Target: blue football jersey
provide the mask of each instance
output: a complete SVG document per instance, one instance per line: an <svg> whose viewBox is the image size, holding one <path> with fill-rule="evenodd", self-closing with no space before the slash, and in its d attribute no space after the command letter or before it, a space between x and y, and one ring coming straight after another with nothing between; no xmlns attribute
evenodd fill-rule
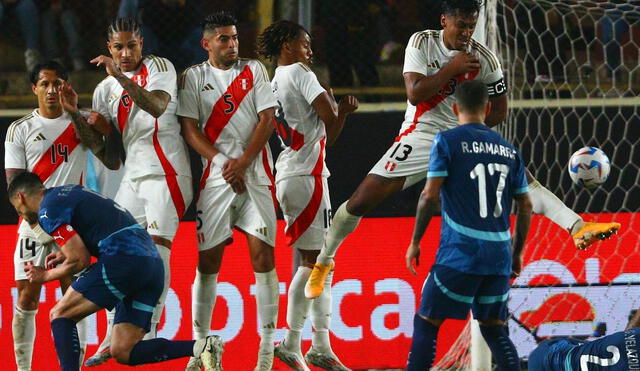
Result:
<svg viewBox="0 0 640 371"><path fill-rule="evenodd" d="M144 228L138 224L130 213L112 200L79 185L65 185L65 186L49 188L45 192L38 214L39 223L45 232L56 237L55 233L59 228L69 226L80 236L91 255L98 257L105 255L125 255L159 257L153 241Z"/></svg>
<svg viewBox="0 0 640 371"><path fill-rule="evenodd" d="M640 328L636 328L615 333L593 341L581 341L573 339L556 339L543 342L530 354L528 367L528 371L615 371L640 370Z"/></svg>
<svg viewBox="0 0 640 371"><path fill-rule="evenodd" d="M514 195L528 192L524 163L513 145L485 125L472 123L463 125L437 134L433 143L427 177L446 177L441 190L442 222L440 245L436 257L436 264L441 264L465 273L488 275L509 275L511 271L511 254L510 211Z"/></svg>

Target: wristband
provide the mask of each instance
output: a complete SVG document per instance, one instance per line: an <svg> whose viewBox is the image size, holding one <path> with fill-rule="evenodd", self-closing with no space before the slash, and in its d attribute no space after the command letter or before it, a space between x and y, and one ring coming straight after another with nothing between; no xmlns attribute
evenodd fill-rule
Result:
<svg viewBox="0 0 640 371"><path fill-rule="evenodd" d="M36 226L32 227L31 228L35 236L37 241L43 245L45 245L53 241L53 237L46 233L38 223Z"/></svg>

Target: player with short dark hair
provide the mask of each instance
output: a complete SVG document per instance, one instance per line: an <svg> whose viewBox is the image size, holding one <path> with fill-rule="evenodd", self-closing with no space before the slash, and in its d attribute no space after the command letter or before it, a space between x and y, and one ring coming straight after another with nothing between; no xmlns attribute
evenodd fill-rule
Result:
<svg viewBox="0 0 640 371"><path fill-rule="evenodd" d="M164 289L151 320L151 330L145 338L153 338L162 313L167 292L170 286L170 267L171 245L181 219L192 198L191 172L186 145L180 134L180 126L176 115L177 101L177 76L174 66L168 59L151 55L142 56L143 41L140 24L134 18L117 18L110 23L107 30L109 56L100 55L90 62L104 67L108 75L96 88L93 95L93 109L115 124L117 131L122 135L126 156L123 179L114 199L129 211L148 231L155 243L165 266L165 280ZM98 365L108 360L110 331L112 326L107 325L107 333L96 354L87 360L86 366ZM113 311L107 314L108 323L112 323Z"/></svg>
<svg viewBox="0 0 640 371"><path fill-rule="evenodd" d="M268 140L274 129L273 123L277 106L265 67L257 60L239 58L238 51L239 40L235 17L226 12L217 12L205 18L201 46L208 52L208 60L185 70L179 84L179 104L177 113L180 117L183 133L188 144L201 155L203 166L197 209L198 220L197 233L199 256L193 287L192 310L194 335L199 339L209 334L212 314L216 299L218 275L226 245L232 243L233 229L237 228L246 236L256 283L257 310L260 320L260 342L256 370L272 370L274 344L273 340L278 314L279 292L274 253L276 226L275 201L271 152L268 145ZM197 359L190 359L186 370L199 370Z"/></svg>
<svg viewBox="0 0 640 371"><path fill-rule="evenodd" d="M40 284L72 275L87 269L71 286L50 313L52 331L60 365L63 371L79 370L79 347L76 323L87 316L104 308L116 310L111 346L111 354L119 363L133 366L190 356L201 358L206 370L220 370L222 343L218 336L212 336L196 341L171 341L160 338L142 341L144 334L149 331L152 313L163 290L164 280L163 264L153 241L143 227L136 222L132 215L114 201L78 185L68 185L46 189L37 174L25 172L15 177L8 190L9 199L20 216L33 226L39 224L46 234L51 235L61 250L46 256L47 269L30 265L24 268L29 280ZM97 263L90 265L91 256L96 257Z"/></svg>
<svg viewBox="0 0 640 371"><path fill-rule="evenodd" d="M592 341L588 341L571 338L559 338L547 340L541 343L533 350L528 359L527 370L532 371L565 371L570 370L593 371L597 370L608 371L640 370L640 328L632 328L624 331L617 332Z"/></svg>
<svg viewBox="0 0 640 371"><path fill-rule="evenodd" d="M295 273L288 290L287 323L289 327L284 339L275 349L275 356L296 370L309 370L307 363L333 371L348 370L332 351L329 339L329 330L332 310L330 289L324 290L321 296L312 301L304 296L304 286L311 272L317 256L323 244L331 213L331 206L327 179L330 174L325 162L325 145L332 145L342 130L347 116L357 108L358 102L354 96L344 96L338 104L329 89L325 90L310 67L312 60L311 38L307 30L297 23L281 19L268 27L258 36L258 53L275 61L277 66L271 85L279 106L276 112L276 128L283 150L276 161L276 194L286 222L285 231L286 243L297 250L301 258L301 265ZM303 359L300 347L302 330L310 311L314 330L311 347ZM325 284L328 289L331 285L332 275L328 274Z"/></svg>
<svg viewBox="0 0 640 371"><path fill-rule="evenodd" d="M488 89L492 109L486 119L487 126L495 126L507 118L507 90L500 62L493 52L472 38L476 26L480 4L478 0L446 0L440 19L443 31L427 30L414 33L409 40L406 50L403 72L408 101L405 118L399 134L389 149L375 165L350 198L337 209L322 250L306 287L307 298L315 298L321 293L326 275L331 270L336 250L342 242L357 226L363 216L392 194L407 188L422 180L427 169L430 150L437 132L458 126L452 107L456 100L454 94L458 86L465 81L476 80L484 82ZM539 182L525 168L535 213L542 214L571 234L577 248L583 249L598 240L607 238L621 227L619 223L598 223L586 222Z"/></svg>
<svg viewBox="0 0 640 371"><path fill-rule="evenodd" d="M440 242L435 261L423 287L420 308L414 319L413 340L406 370L429 370L434 360L438 328L446 318L466 319L470 308L480 324L480 330L491 351L499 370L520 370L516 347L509 339L505 322L507 315L507 302L511 274L518 275L521 269L523 248L529 229L532 208L522 158L512 145L483 123L491 108L485 83L479 81L467 81L456 88L456 102L452 105L460 125L456 128L440 132L434 138L426 184L418 202L413 239L406 253L406 266L415 275L414 263L419 264L420 242L431 219L442 203L442 222ZM517 216L512 244L510 231L510 214L512 199L516 202Z"/></svg>
<svg viewBox="0 0 640 371"><path fill-rule="evenodd" d="M68 74L64 67L54 61L37 64L30 74L31 88L38 101L38 108L9 126L5 141L5 175L9 185L17 174L27 171L35 172L47 186L60 186L66 184L80 184L87 157L87 149L91 149L107 167L116 168L120 166L119 156L121 145L119 138L106 132L99 133L96 129L109 130L104 119L99 114L80 112L77 106L77 95L68 82ZM15 277L18 295L12 323L12 329L17 370L30 370L36 331L35 320L40 296L41 284L28 281L23 268L26 263L42 267L47 254L56 248L49 237L36 225L34 230L25 221L21 221L18 230L18 239L14 256ZM63 292L67 288L73 277L63 277L60 282ZM83 333L84 322L80 326ZM84 335L79 339L84 343Z"/></svg>

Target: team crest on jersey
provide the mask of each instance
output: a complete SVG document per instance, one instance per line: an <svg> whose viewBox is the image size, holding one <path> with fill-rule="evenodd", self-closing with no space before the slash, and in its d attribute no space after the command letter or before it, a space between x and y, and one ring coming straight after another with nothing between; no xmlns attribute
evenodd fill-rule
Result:
<svg viewBox="0 0 640 371"><path fill-rule="evenodd" d="M131 79L137 84L141 87L145 87L147 83L147 80L145 75L141 74L135 74Z"/></svg>
<svg viewBox="0 0 640 371"><path fill-rule="evenodd" d="M387 172L393 172L397 165L395 162L389 161L388 161L385 166L385 170L389 171Z"/></svg>

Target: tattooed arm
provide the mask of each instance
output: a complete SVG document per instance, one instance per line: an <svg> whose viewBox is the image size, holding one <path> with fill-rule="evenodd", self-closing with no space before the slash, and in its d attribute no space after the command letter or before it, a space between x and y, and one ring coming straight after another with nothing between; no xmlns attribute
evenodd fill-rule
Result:
<svg viewBox="0 0 640 371"><path fill-rule="evenodd" d="M97 66L104 64L107 73L115 78L136 104L136 105L156 118L160 117L165 111L167 106L171 99L171 97L167 92L160 90L148 91L141 87L125 75L110 57L100 55L92 60L91 63L96 63Z"/></svg>
<svg viewBox="0 0 640 371"><path fill-rule="evenodd" d="M96 112L91 113L88 121L78 109L77 104L78 100L78 96L71 86L65 80L60 95L60 100L64 109L71 116L74 128L82 144L90 149L99 160L108 168L112 170L117 170L120 166L120 159L121 155L124 151L122 141L120 135L106 119Z"/></svg>

